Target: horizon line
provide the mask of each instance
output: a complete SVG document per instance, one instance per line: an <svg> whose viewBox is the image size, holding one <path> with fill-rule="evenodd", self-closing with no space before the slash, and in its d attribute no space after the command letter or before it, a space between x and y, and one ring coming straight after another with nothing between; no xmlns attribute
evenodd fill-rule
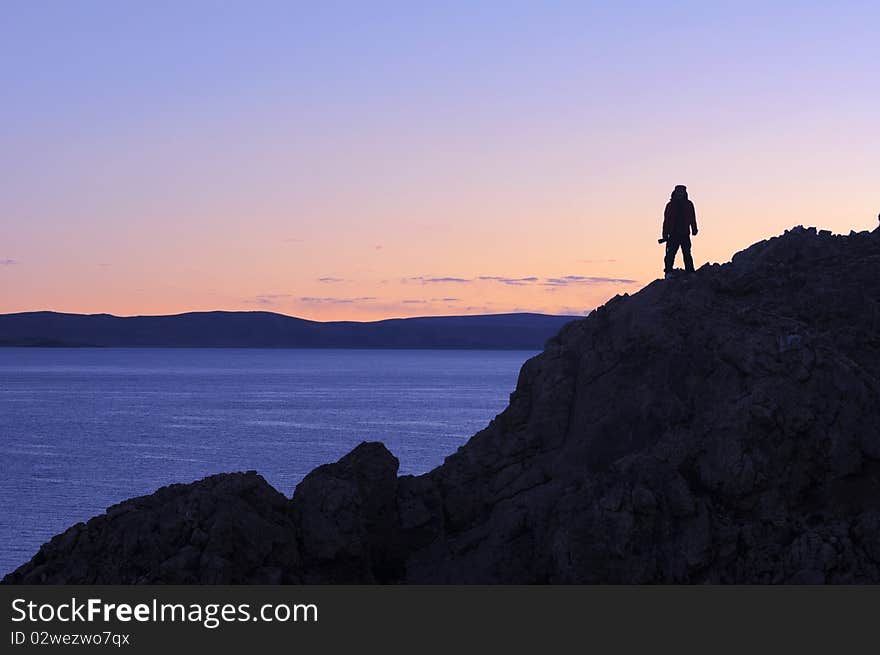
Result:
<svg viewBox="0 0 880 655"><path fill-rule="evenodd" d="M43 309L13 312L0 312L0 317L4 317L34 314L51 314L68 316L91 317L107 317L119 319L154 318L170 318L198 314L267 314L306 322L322 324L339 323L356 323L360 324L377 323L395 320L418 320L422 319L463 318L512 316L536 316L566 318L576 319L585 317L596 308L584 309L584 314L555 314L532 311L515 311L488 313L460 314L441 314L399 317L395 316L372 320L348 320L344 319L321 321L279 312L263 310L226 310L222 309L206 310L197 310L165 314L143 314L121 315L105 312L91 313L69 312Z"/></svg>

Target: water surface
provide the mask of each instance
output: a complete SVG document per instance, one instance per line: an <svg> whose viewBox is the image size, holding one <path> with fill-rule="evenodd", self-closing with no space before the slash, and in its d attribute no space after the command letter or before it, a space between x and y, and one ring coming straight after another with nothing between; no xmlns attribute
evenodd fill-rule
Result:
<svg viewBox="0 0 880 655"><path fill-rule="evenodd" d="M103 512L107 506L133 496L149 493L167 483L193 481L211 473L255 469L286 496L313 467L335 460L363 440L382 440L401 462L401 473L422 473L437 465L505 407L522 362L535 353L518 351L178 349L44 349L0 348L0 576L29 559L44 541L73 524Z"/></svg>

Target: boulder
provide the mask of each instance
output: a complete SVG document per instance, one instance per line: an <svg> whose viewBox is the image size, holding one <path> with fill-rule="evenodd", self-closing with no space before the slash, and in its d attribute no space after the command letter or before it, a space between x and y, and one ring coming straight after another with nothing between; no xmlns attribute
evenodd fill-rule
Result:
<svg viewBox="0 0 880 655"><path fill-rule="evenodd" d="M304 581L312 583L381 583L398 581L403 575L403 553L400 540L400 520L397 497L398 482L397 473L399 462L382 444L364 442L334 464L320 466L307 475L297 487L293 496L292 514L299 529Z"/></svg>

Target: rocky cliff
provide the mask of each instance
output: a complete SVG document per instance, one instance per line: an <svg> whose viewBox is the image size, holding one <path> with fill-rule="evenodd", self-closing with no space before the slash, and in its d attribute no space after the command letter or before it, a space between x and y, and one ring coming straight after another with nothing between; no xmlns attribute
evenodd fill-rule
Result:
<svg viewBox="0 0 880 655"><path fill-rule="evenodd" d="M6 583L372 583L878 583L880 574L880 230L840 236L797 227L736 254L728 265L705 265L692 275L653 283L631 297L616 297L583 320L571 323L547 343L544 352L525 363L507 409L436 469L422 476L397 476L397 460L380 444L363 444L337 462L310 472L288 501L255 473L219 475L124 502L52 539L26 564L5 578Z"/></svg>

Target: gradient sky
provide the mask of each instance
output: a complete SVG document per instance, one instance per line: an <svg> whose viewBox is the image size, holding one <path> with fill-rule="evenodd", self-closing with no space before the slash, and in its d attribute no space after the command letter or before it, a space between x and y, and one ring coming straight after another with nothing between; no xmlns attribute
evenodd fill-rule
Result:
<svg viewBox="0 0 880 655"><path fill-rule="evenodd" d="M64 2L0 2L0 118L0 312L42 310L131 315L218 309L262 309L322 320L516 311L583 314L616 293L635 291L661 273L662 247L656 244L663 207L674 184L687 184L702 228L694 241L695 262L728 261L733 252L798 223L842 232L875 228L880 207L880 2L865 2L608 3L556 2Z"/></svg>

